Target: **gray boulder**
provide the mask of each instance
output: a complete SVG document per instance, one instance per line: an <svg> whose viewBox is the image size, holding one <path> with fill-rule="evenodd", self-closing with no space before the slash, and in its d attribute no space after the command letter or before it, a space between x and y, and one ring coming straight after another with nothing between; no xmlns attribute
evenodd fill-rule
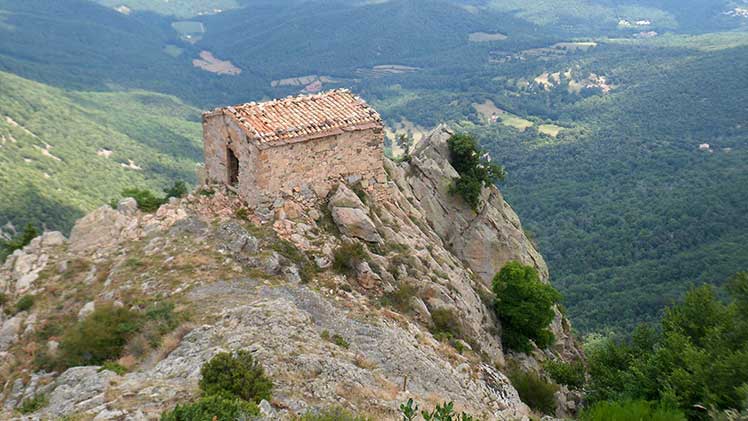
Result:
<svg viewBox="0 0 748 421"><path fill-rule="evenodd" d="M344 235L361 239L368 242L375 243L381 242L381 238L376 229L376 227L370 218L362 209L356 208L350 208L336 207L332 209L332 217L337 226Z"/></svg>

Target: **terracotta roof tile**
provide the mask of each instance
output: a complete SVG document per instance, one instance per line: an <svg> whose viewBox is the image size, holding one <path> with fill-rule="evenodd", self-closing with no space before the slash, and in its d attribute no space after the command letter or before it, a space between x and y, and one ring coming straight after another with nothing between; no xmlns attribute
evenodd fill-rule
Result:
<svg viewBox="0 0 748 421"><path fill-rule="evenodd" d="M312 95L303 95L260 103L251 103L218 109L233 117L245 128L251 138L263 143L300 140L322 137L346 129L351 130L368 128L382 124L380 115L361 98L344 89L340 89Z"/></svg>

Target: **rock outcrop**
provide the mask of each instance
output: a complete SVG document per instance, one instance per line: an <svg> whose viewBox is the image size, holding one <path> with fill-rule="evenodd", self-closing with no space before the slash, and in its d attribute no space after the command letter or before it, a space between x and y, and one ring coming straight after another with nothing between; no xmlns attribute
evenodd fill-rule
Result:
<svg viewBox="0 0 748 421"><path fill-rule="evenodd" d="M510 259L534 265L547 281L549 274L541 256L524 234L518 218L495 187L484 189L482 204L477 213L449 193L449 184L457 175L447 159L448 128L440 127L416 148L409 163L385 162L389 182L369 185L363 179L341 184L324 196L308 191L301 200L292 194L255 214L231 193L219 190L169 202L153 214L142 214L131 200L123 201L116 210L105 205L77 222L68 242L58 234L46 234L9 258L0 269L0 291L6 295L6 309L24 293L42 297L31 308L9 317L0 311L0 400L5 411L0 418L11 420L22 401L45 393L49 403L25 419L76 416L86 419L156 419L163 410L197 397L201 366L218 352L248 349L255 355L275 384L272 401L261 404L266 419L289 419L308 410L337 405L384 420L398 419L398 405L412 397L426 407L445 400L486 420L526 419L530 413L503 372L508 355L527 367L538 369L543 358L579 358L567 321L559 314L552 326L559 340L553 348L526 356L509 355L501 346L501 328L491 308L490 278ZM44 327L62 320L69 325L107 302L140 310L146 302L171 301L191 319L155 349L141 356L131 352L120 360L130 371L120 375L97 367L72 367L58 374L36 370L34 361L44 349L54 354L62 332L38 334ZM560 413L576 404L562 396L565 406ZM344 346L328 339L332 336L342 338ZM341 253L355 245L361 251ZM438 316L446 327L434 323Z"/></svg>

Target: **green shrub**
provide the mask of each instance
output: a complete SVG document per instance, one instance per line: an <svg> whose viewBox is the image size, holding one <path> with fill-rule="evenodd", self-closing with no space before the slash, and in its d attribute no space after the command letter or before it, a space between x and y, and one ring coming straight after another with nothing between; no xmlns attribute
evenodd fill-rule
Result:
<svg viewBox="0 0 748 421"><path fill-rule="evenodd" d="M643 420L652 421L685 421L686 417L682 412L676 409L666 408L646 401L638 400L637 401L615 402L610 402L606 401L600 402L585 410L580 415L580 420L585 421L639 421Z"/></svg>
<svg viewBox="0 0 748 421"><path fill-rule="evenodd" d="M381 304L392 308L403 314L410 312L412 308L412 298L417 295L418 289L407 283L402 283L394 291L384 294L380 300Z"/></svg>
<svg viewBox="0 0 748 421"><path fill-rule="evenodd" d="M122 191L121 195L124 197L130 197L136 200L139 209L144 212L155 212L161 205L165 203L165 199L157 197L152 191L145 189L133 188L129 188Z"/></svg>
<svg viewBox="0 0 748 421"><path fill-rule="evenodd" d="M129 338L135 334L140 328L142 323L142 316L138 313L122 307L117 307L107 303L98 307L89 315L66 331L60 343L59 352L59 363L62 368L85 365L99 365L108 360L116 360L121 354L123 349Z"/></svg>
<svg viewBox="0 0 748 421"><path fill-rule="evenodd" d="M349 275L354 274L358 265L366 259L367 255L362 243L350 243L348 244L343 244L334 251L333 268L338 273Z"/></svg>
<svg viewBox="0 0 748 421"><path fill-rule="evenodd" d="M15 237L9 240L0 240L0 262L2 262L15 251L21 249L30 243L34 239L41 233L30 223L25 226L23 231Z"/></svg>
<svg viewBox="0 0 748 421"><path fill-rule="evenodd" d="M543 365L546 372L556 383L568 386L569 388L577 390L582 388L585 382L585 368L583 363L577 362L568 363L561 361L548 361Z"/></svg>
<svg viewBox="0 0 748 421"><path fill-rule="evenodd" d="M479 148L475 139L470 134L455 134L448 141L450 152L450 162L460 176L453 184L450 189L452 193L458 194L476 211L478 207L482 188L505 178L505 171L501 166L491 163L485 156L484 152Z"/></svg>
<svg viewBox="0 0 748 421"><path fill-rule="evenodd" d="M272 387L272 381L266 377L262 366L256 362L249 351L240 350L234 354L226 353L219 353L202 367L201 372L200 388L206 395L223 394L228 394L250 402L258 403L263 399L270 400Z"/></svg>
<svg viewBox="0 0 748 421"><path fill-rule="evenodd" d="M505 346L511 349L522 352L530 352L532 348L529 341L533 340L541 349L553 344L554 337L548 327L555 315L553 307L562 297L552 286L542 283L535 268L513 261L506 264L493 279L493 289L496 296L495 311L502 326L502 340Z"/></svg>
<svg viewBox="0 0 748 421"><path fill-rule="evenodd" d="M321 338L345 349L348 349L350 345L341 335L337 334L330 335L329 331L325 330L320 333Z"/></svg>
<svg viewBox="0 0 748 421"><path fill-rule="evenodd" d="M369 418L355 415L343 408L337 407L332 407L316 411L309 411L299 417L297 421L367 421Z"/></svg>
<svg viewBox="0 0 748 421"><path fill-rule="evenodd" d="M447 403L439 404L430 412L425 410L420 411L420 416L426 421L474 421L474 418L470 415L466 413L456 413L454 410L454 405L452 401ZM419 419L419 408L417 404L414 403L413 399L409 399L406 403L400 405L400 412L403 421L414 421Z"/></svg>
<svg viewBox="0 0 748 421"><path fill-rule="evenodd" d="M0 292L0 306L4 306L7 302L7 295L4 293Z"/></svg>
<svg viewBox="0 0 748 421"><path fill-rule="evenodd" d="M25 295L20 297L16 303L15 308L15 312L18 313L29 310L33 306L36 298L32 295Z"/></svg>
<svg viewBox="0 0 748 421"><path fill-rule="evenodd" d="M47 396L44 394L38 394L32 398L24 400L21 404L18 410L21 414L29 414L37 411L47 406L49 402Z"/></svg>
<svg viewBox="0 0 748 421"><path fill-rule="evenodd" d="M115 362L111 361L108 361L103 364L99 370L100 371L108 370L113 372L120 376L124 374L128 371L125 367Z"/></svg>
<svg viewBox="0 0 748 421"><path fill-rule="evenodd" d="M259 415L259 410L256 404L233 397L222 395L212 395L204 397L193 403L182 405L177 405L173 410L165 412L161 415L161 421L234 421L242 419L250 419Z"/></svg>
<svg viewBox="0 0 748 421"><path fill-rule="evenodd" d="M542 413L552 415L555 410L555 401L554 394L559 389L557 385L547 382L541 378L538 374L530 372L524 372L518 369L514 369L509 372L509 378L513 386L517 391L522 401L533 409Z"/></svg>
<svg viewBox="0 0 748 421"><path fill-rule="evenodd" d="M306 283L312 281L317 272L317 268L313 261L308 256L292 243L286 240L278 239L272 243L271 248L279 254L296 264L299 270L299 274L302 283Z"/></svg>
<svg viewBox="0 0 748 421"><path fill-rule="evenodd" d="M433 334L438 337L440 336L446 339L458 338L462 338L462 326L457 316L451 309L443 308L439 308L431 310L431 317L433 325L432 330Z"/></svg>
<svg viewBox="0 0 748 421"><path fill-rule="evenodd" d="M189 191L187 185L184 181L177 181L170 187L163 190L166 196L165 200L172 198L181 198L187 195Z"/></svg>

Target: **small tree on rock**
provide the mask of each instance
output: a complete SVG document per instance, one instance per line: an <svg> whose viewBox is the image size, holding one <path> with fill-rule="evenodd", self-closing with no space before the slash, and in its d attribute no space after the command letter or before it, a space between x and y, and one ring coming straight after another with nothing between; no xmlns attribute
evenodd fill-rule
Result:
<svg viewBox="0 0 748 421"><path fill-rule="evenodd" d="M561 299L561 295L550 285L541 282L536 269L514 261L506 264L493 279L493 288L496 298L494 305L495 311L502 325L502 340L505 346L511 349L522 352L530 352L532 348L530 340L534 341L538 347L544 348L552 344L555 339L548 327L555 315L553 306Z"/></svg>

